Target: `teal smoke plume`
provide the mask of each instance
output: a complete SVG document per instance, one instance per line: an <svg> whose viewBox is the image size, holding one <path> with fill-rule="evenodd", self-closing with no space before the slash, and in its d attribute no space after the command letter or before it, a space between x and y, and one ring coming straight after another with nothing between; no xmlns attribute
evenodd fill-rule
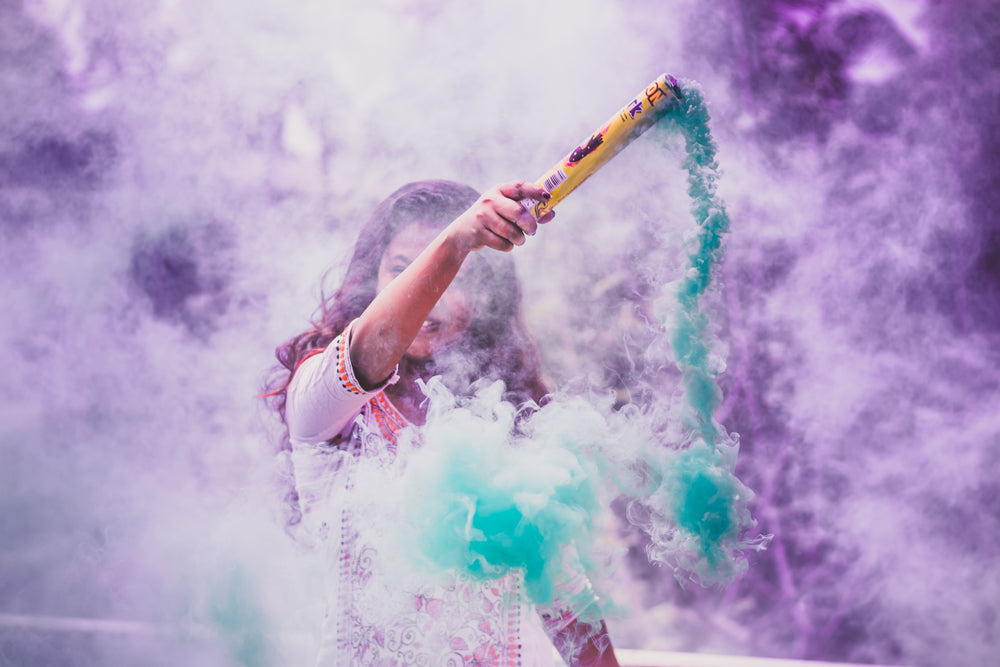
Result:
<svg viewBox="0 0 1000 667"><path fill-rule="evenodd" d="M682 81L683 102L659 122L668 136L684 138L691 210L698 229L678 291L674 321L662 323L682 378L681 440L664 443L660 426L641 408L618 411L558 396L541 408L524 412L500 400L502 389L498 384L460 402L437 381L426 386L431 412L404 476L408 502L402 517L424 563L485 581L517 571L523 575L528 599L544 605L568 595L585 596L576 605L585 607L597 601L597 592L587 582L599 582L604 555L596 549L603 512L611 496L628 496L628 519L649 536L649 560L673 568L678 577L706 584L729 581L746 569L745 550L765 547L768 538L746 536L755 524L747 507L753 493L733 475L739 440L713 419L721 398L710 332L710 314L703 301L712 288L713 270L721 258L729 220L717 193L719 174L716 145L709 129L709 116L699 85Z"/></svg>

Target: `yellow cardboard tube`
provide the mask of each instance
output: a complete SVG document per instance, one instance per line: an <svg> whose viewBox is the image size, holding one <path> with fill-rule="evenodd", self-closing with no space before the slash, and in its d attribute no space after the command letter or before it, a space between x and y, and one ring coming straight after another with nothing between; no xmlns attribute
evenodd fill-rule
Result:
<svg viewBox="0 0 1000 667"><path fill-rule="evenodd" d="M621 108L607 123L535 182L552 196L548 201L540 202L533 199L522 200L522 205L538 219L556 205L597 170L655 123L665 112L679 104L682 94L675 79L667 74L663 74L650 84L630 102Z"/></svg>

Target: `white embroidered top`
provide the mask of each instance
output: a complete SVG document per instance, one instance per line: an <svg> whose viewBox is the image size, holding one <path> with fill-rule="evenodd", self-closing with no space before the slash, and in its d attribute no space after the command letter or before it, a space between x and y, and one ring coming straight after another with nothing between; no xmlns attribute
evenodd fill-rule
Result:
<svg viewBox="0 0 1000 667"><path fill-rule="evenodd" d="M552 636L573 621L574 614L558 605L538 611L544 620L544 628L519 595L520 581L514 574L486 584L454 577L443 583L440 579L414 577L412 571L398 566L402 555L385 552L385 541L378 539L379 521L364 515L366 507L353 486L359 466L387 471L397 462L397 432L410 425L383 394L384 387L398 379L395 374L382 386L366 393L360 386L351 367L348 349L351 326L325 350L303 361L288 388L286 416L292 448L292 460L303 521L318 540L331 566L327 592L327 611L318 665L486 665L516 667L551 665L553 650L545 634Z"/></svg>

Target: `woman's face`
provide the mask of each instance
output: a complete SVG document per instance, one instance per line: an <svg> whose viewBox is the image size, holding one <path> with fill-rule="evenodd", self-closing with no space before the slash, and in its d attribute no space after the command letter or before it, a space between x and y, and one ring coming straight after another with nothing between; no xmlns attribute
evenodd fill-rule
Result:
<svg viewBox="0 0 1000 667"><path fill-rule="evenodd" d="M431 358L437 350L459 339L468 329L472 320L473 303L467 282L469 262L466 262L450 286L441 297L425 321L405 355L416 360L425 360ZM380 262L377 279L377 291L380 292L420 254L438 234L439 230L417 222L404 227L388 245Z"/></svg>

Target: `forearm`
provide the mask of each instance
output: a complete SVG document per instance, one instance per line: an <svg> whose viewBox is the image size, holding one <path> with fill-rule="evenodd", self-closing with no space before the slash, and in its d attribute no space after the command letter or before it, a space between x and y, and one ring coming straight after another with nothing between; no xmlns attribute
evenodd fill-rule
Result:
<svg viewBox="0 0 1000 667"><path fill-rule="evenodd" d="M360 317L354 327L350 349L351 359L357 379L366 389L375 386L389 376L418 333L423 323L441 296L453 280L471 250L461 240L452 227L448 227L399 275L380 292Z"/></svg>
<svg viewBox="0 0 1000 667"><path fill-rule="evenodd" d="M424 322L456 275L470 252L486 247L505 252L525 242L525 236L534 234L538 225L552 220L552 210L537 220L518 203L526 197L545 199L550 197L540 186L518 182L512 182L488 190L466 211L445 228L413 261L410 265L381 290L356 323L350 344L351 358L357 378L364 388L374 387L387 378L418 335Z"/></svg>

